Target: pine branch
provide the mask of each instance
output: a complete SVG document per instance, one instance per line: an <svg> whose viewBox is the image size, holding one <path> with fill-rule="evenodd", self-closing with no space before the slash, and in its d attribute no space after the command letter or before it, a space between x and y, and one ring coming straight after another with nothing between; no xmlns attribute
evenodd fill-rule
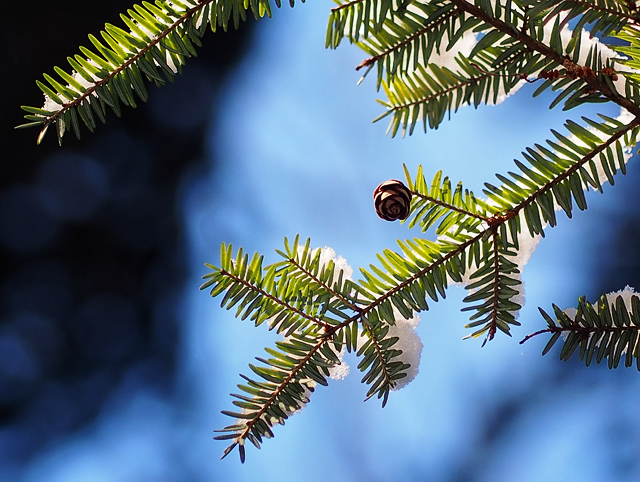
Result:
<svg viewBox="0 0 640 482"><path fill-rule="evenodd" d="M577 64L581 54L581 28L564 47L560 34L561 24L558 20L551 31L551 47L538 40L545 36L544 20L550 21L548 10L556 6L556 2L522 10L507 2L506 6L495 5L495 11L480 16L481 8L463 10L460 3L455 6L449 3L438 10L439 4L430 4L410 9L396 20L387 22L379 31L358 45L373 55L357 67L369 66L369 71L377 62L379 86L386 74L387 81L383 85L389 101L384 103L388 110L374 121L393 115L388 130L394 136L402 125L403 136L407 131L412 133L418 119L423 119L425 132L428 120L430 129L437 128L447 112L455 111L463 104L486 102L492 97L495 103L502 87L505 95L520 81L537 72L546 80L533 96L538 95L547 88L562 89L552 106L565 99L564 108L569 109L586 102L601 102L612 99L632 111L639 111L629 99L634 99L626 91L624 96L618 94L611 80L618 77L611 60L603 61L595 43L590 49L585 66ZM454 30L456 41L473 29L484 33L467 59L460 55L458 59L460 70L441 69L437 72L430 72L427 64L433 50L440 51L440 40ZM606 19L592 28L607 28L607 32L621 29L624 23L615 25ZM558 76L545 75L556 72L555 67L562 67ZM456 42L450 39L447 50ZM431 29L438 26L438 35ZM469 66L477 67L475 72Z"/></svg>
<svg viewBox="0 0 640 482"><path fill-rule="evenodd" d="M360 348L357 355L363 357L357 368L362 371L368 370L361 381L370 385L365 399L369 399L375 395L382 400L382 407L386 406L390 390L394 387L397 380L406 376L405 370L410 366L395 360L403 352L391 349L397 342L397 338L386 338L390 327L383 324L376 316L374 311L368 318L361 317L363 332L368 339Z"/></svg>
<svg viewBox="0 0 640 482"><path fill-rule="evenodd" d="M625 354L625 367L631 367L635 357L637 369L640 370L640 360L637 342L640 338L640 298L631 290L626 289L620 292L603 295L595 306L588 302L584 297L580 297L577 310L562 310L553 304L555 320L539 307L540 312L547 323L548 328L529 335L522 340L521 344L536 336L548 333L552 335L549 341L543 350L543 355L549 352L560 338L564 336L564 343L559 357L566 362L578 349L579 357L588 367L594 358L597 364L606 358L610 368L616 368Z"/></svg>
<svg viewBox="0 0 640 482"><path fill-rule="evenodd" d="M109 48L93 36L89 37L99 55L81 46L84 57L77 55L73 61L70 57L69 62L88 85L84 86L61 69L55 68L61 78L69 83L67 88L45 73L45 78L54 90L39 82L39 86L50 99L60 106L57 110L42 111L34 121L43 127L38 139L39 144L50 125L57 124L57 135L60 143L68 125L72 127L79 138L78 118L73 114L77 110L91 131L95 130L95 122L91 122L91 111L88 107L100 106L100 118L104 121L104 104L110 105L119 117L120 111L118 100L135 108L136 104L131 92L132 86L142 100L146 100L147 96L142 74L158 82L163 82L159 76L154 65L159 65L170 78L173 74L173 70L166 61L166 52L177 53L177 49L168 50L171 41L178 45L176 30L197 15L211 0L201 5L192 6L181 12L166 3L163 10L145 1L144 8L136 5L136 11L129 10L129 17L122 16L130 27L129 33L109 25L101 33ZM194 55L193 48L189 49L186 42L182 40L187 55ZM203 33L200 29L193 29L191 33L198 32L193 38Z"/></svg>
<svg viewBox="0 0 640 482"><path fill-rule="evenodd" d="M397 72L405 73L420 64L427 65L434 50L439 50L442 42L447 36L447 32L461 29L464 19L459 17L460 10L450 5L444 5L440 6L434 3L412 5L416 9L407 11L401 17L385 21L379 32L358 44L361 48L372 55L356 67L356 71L368 66L367 74L374 64L378 63L377 87L379 88L386 72L386 82L389 83L395 76ZM474 25L465 25L466 31Z"/></svg>
<svg viewBox="0 0 640 482"><path fill-rule="evenodd" d="M340 302L344 309L356 311L360 308L356 305L358 298L358 287L349 280L343 280L343 271L341 270L338 275L338 279L334 281L335 262L331 261L320 269L319 259L321 254L320 249L316 252L310 267L307 267L307 258L312 255L308 247L310 240L308 239L301 257L296 256L289 246L285 237L285 252L275 251L285 259L285 264L288 264L294 271L298 271L302 277L298 277L299 281L313 291L315 286L329 294L329 299ZM298 237L294 242L295 247L298 243Z"/></svg>
<svg viewBox="0 0 640 482"><path fill-rule="evenodd" d="M248 440L258 447L263 437L271 437L273 424L283 422L292 412L308 402L308 392L314 389L305 380L325 385L330 367L340 364L340 360L333 350L340 350L344 341L348 350L357 349L358 321L362 327L362 334L366 340L357 351L362 358L359 368L365 373L363 382L371 384L366 398L376 395L386 404L389 392L400 378L404 378L409 365L398 360L403 351L393 348L398 338L388 337L389 325L379 318L379 312L357 306L367 302L357 298L358 288L348 281L343 283L342 270L335 281L332 262L321 266L321 250L310 251L308 239L304 246L299 246L297 236L292 245L285 241L284 261L262 268L262 257L256 253L251 259L240 250L232 258L232 248L223 245L221 252L221 268L209 266L213 271L206 275L202 288L211 288L212 297L225 293L222 303L228 309L240 302L236 316L246 317L252 313L257 325L269 317L270 328L284 326L288 327L287 340L277 345L281 352L266 350L276 357L268 360L257 358L268 367L249 366L253 372L266 381L257 382L245 377L250 385L239 387L251 396L233 395L241 401L234 402L243 412L222 412L239 420L235 423L223 429L224 434L216 438L234 441L224 452L223 458L236 446L240 447L240 457L244 460L244 442ZM352 310L356 313L341 323L328 317L326 311L317 308L328 299L335 301L327 310L343 321ZM298 303L293 305L287 301L292 295ZM300 292L298 285L306 291Z"/></svg>
<svg viewBox="0 0 640 482"><path fill-rule="evenodd" d="M517 266L507 258L516 255L511 249L518 249L521 216L528 226L531 236L544 234L544 223L555 225L555 205L561 207L570 218L573 199L580 209L586 209L584 190L591 186L601 191L601 176L593 159L599 158L600 167L611 184L617 169L624 173L626 158L622 145L632 146L636 144L640 123L637 119L626 125L603 116L605 122L599 123L584 119L594 132L569 121L566 126L576 139L572 140L553 131L558 142L547 141L551 149L538 145L523 154L532 167L516 161L521 173L509 173L509 177L498 175L503 185L498 188L487 183L485 192L495 207L489 208L485 203L479 204L471 192L466 193L464 203L460 184L452 197L450 184L447 179L441 183L441 174L437 172L429 192L420 168L414 183L407 172L407 179L414 196L410 225L421 224L425 230L442 218L438 229L441 239L436 242L417 240L400 244L402 255L386 249L378 258L384 269L371 265L371 271L362 269L365 279L359 282L369 303L333 329L339 329L375 311L381 319L393 324L392 304L405 313L428 309L426 297L438 300L437 292L444 296L447 274L458 281L466 269L466 255L469 269L475 261L476 269L467 288L475 291L466 298L466 302L483 301L478 305L463 308L477 311L468 327L485 325L470 336L487 333L487 340L492 339L498 329L509 334L509 324L517 324L514 314L521 307L511 300L520 292L513 288L520 284ZM510 231L511 241L506 238Z"/></svg>
<svg viewBox="0 0 640 482"><path fill-rule="evenodd" d="M625 160L620 147L620 140L633 144L637 135L638 121L625 126L610 120L605 124L592 123L602 134L611 134L608 139L603 139L574 124L567 124L571 131L589 147L582 147L556 133L561 143L549 143L569 158L561 158L541 146L529 152L533 170L520 163L522 175L511 174L514 182L501 175L504 185L501 189L488 185L488 196L501 210L488 212L485 207L461 208L461 186L456 190L455 201L451 199L449 183L440 184L440 174L436 175L432 184L432 195L425 195L426 184L420 170L415 182L410 184L418 195L413 210L423 201L448 210L456 216L465 216L481 222L470 227L476 230L457 230L451 234L452 241L431 242L420 240L400 244L403 255L387 250L378 257L386 271L371 266L372 271L362 270L366 280L360 281L362 299L349 307L356 313L326 330L326 336L332 336L344 328L373 316L388 323L394 323L392 305L406 313L428 309L426 298L438 299L437 292L444 296L447 275L458 280L467 267L463 257L467 255L469 268L474 261L477 268L467 289L478 290L467 297L466 302L484 300L481 304L463 309L477 311L469 327L485 324L474 336L487 332L487 341L493 337L497 329L509 333L509 324L518 324L513 315L520 307L510 300L519 292L512 287L521 283L511 275L518 274L517 266L507 259L515 254L510 249L517 246L517 237L520 231L518 216L522 212L532 234L543 234L543 219L555 222L554 209L549 207L547 193L570 215L570 199L575 196L579 207L585 208L583 191L588 185L601 188L593 166L594 176L590 177L583 167L599 154L604 171L615 163L623 170ZM543 159L537 151L549 156L550 161ZM509 230L513 241L507 242L506 234ZM429 224L440 216L431 214ZM472 193L467 193L466 200L475 199ZM480 241L491 239L489 246ZM612 145L619 146L613 151L609 150Z"/></svg>
<svg viewBox="0 0 640 482"><path fill-rule="evenodd" d="M476 199L472 192L463 189L462 183L458 183L455 190L451 190L451 183L448 177L442 178L442 171L438 171L432 180L430 189L428 189L421 166L419 166L414 183L405 165L404 168L408 184L413 196L410 219L408 227L412 228L419 223L423 233L440 221L435 231L438 235L447 233L453 226L457 226L459 231L474 232L480 222L488 223L495 213L490 211L489 206Z"/></svg>
<svg viewBox="0 0 640 482"><path fill-rule="evenodd" d="M201 46L201 38L209 25L214 32L220 26L226 31L232 21L237 29L241 20L245 21L249 10L256 19L271 14L270 0L160 0L156 0L155 4L144 1L120 16L128 31L107 23L101 34L104 43L90 34L89 38L95 50L80 47L81 53L67 59L72 69L71 74L58 67L53 68L60 80L44 73L45 82L36 82L45 95L45 105L41 108L24 106L26 123L16 127L41 127L37 142L41 142L49 127L55 125L59 144L67 130L71 129L79 139L81 120L92 133L96 127L96 116L102 123L106 122L106 106L110 107L118 117L121 113L120 102L126 106L136 107L136 96L145 102L148 96L145 84L149 80L160 86L180 72L186 58L198 55L194 47ZM276 5L280 8L280 0L276 0Z"/></svg>
<svg viewBox="0 0 640 482"><path fill-rule="evenodd" d="M626 46L616 46L615 50L629 57L617 61L632 70L620 72L626 79L625 88L625 97L632 99L636 99L640 98L640 66L640 27L635 26L633 27L627 26L621 31L615 37L629 44Z"/></svg>
<svg viewBox="0 0 640 482"><path fill-rule="evenodd" d="M332 349L329 338L300 335L295 335L288 340L277 344L280 351L266 350L276 357L268 360L260 359L268 367L258 367L250 365L251 370L265 381L256 382L247 377L243 377L249 384L237 386L250 396L231 394L239 400L233 403L243 409L241 412L222 412L226 415L236 418L236 423L218 431L224 434L214 438L218 440L232 440L232 444L225 449L222 458L226 456L238 445L241 462L245 460L245 441L249 441L259 448L263 437L269 438L273 437L272 428L277 424L283 424L290 415L301 408L309 402L308 395L314 391L316 384L327 385L328 368L340 362Z"/></svg>
<svg viewBox="0 0 640 482"><path fill-rule="evenodd" d="M539 145L523 154L532 167L530 168L516 160L522 174L509 173L511 178L499 176L503 184L500 188L487 183L485 193L489 198L508 213L516 213L523 212L529 229L532 236L536 234L544 235L543 224L547 221L552 227L556 223L554 202L564 210L569 218L572 214L572 198L582 211L587 207L583 191L590 186L601 191L601 176L598 172L598 167L594 161L597 157L602 170L612 185L617 166L624 174L626 159L622 145L631 146L636 145L640 120L636 119L626 125L603 116L605 123L597 123L584 118L593 128L597 129L598 135L570 121L565 125L582 146L552 130L559 142L546 141L554 151Z"/></svg>
<svg viewBox="0 0 640 482"><path fill-rule="evenodd" d="M552 60L558 65L564 65L567 60L571 62L571 60L558 51L530 36L523 29L519 30L499 19L499 18L488 15L484 10L464 0L451 0L457 7L480 19L484 22L490 25L498 31L510 36L523 44L530 50L539 53ZM622 107L637 117L640 116L640 107L634 102L619 94L612 89L609 83L595 76L582 77L582 81L586 83L592 91L601 93L607 99Z"/></svg>
<svg viewBox="0 0 640 482"><path fill-rule="evenodd" d="M469 252L469 268L474 257L477 269L470 277L478 279L466 287L477 291L466 297L465 303L483 300L481 304L463 308L477 311L468 327L485 325L470 336L487 333L487 340L492 339L497 329L509 333L509 324L517 324L514 314L521 307L511 300L519 293L514 287L520 284L517 268L507 257L516 255L510 248L518 249L521 214L532 236L538 234L544 236L544 223L555 225L555 205L559 206L571 217L573 199L580 209L586 209L584 190L591 186L601 191L601 176L593 159L599 157L600 167L611 184L617 169L624 173L626 158L622 145L632 146L636 144L640 123L638 118L626 125L603 116L604 124L584 119L594 130L594 133L570 121L567 126L575 141L552 131L559 142L547 141L554 151L539 145L523 154L532 167L516 161L522 174L509 173L510 178L500 175L501 188L486 184L485 193L496 207L489 211L485 205L469 210L461 202L462 185L456 189L455 203L451 205L450 182L440 183L440 173L435 175L430 196L426 194L426 184L420 168L414 184L407 174L410 187L417 195L412 203L412 226L419 222L427 229L440 218L444 218L438 229L441 236L447 234L451 244L431 243L416 239L412 245L400 244L403 255L388 250L378 257L386 271L371 266L372 271L362 270L366 280L359 283L376 297L364 311L383 305L390 300L407 311L428 309L425 300L428 295L437 302L435 289L428 293L428 286L435 286L441 264L454 259L458 277L466 268L460 257ZM443 297L447 281L436 284ZM491 248L481 241L491 238ZM467 194L467 200L475 199L472 192ZM473 223L465 222L465 218L477 221ZM508 231L511 235L511 241L506 240ZM386 320L393 322L388 314Z"/></svg>
<svg viewBox="0 0 640 482"><path fill-rule="evenodd" d="M348 296L335 290L330 290L327 282L328 274L333 276L333 272L324 272L314 287L298 276L300 272L293 269L283 268L283 262L262 267L263 257L255 253L251 260L239 249L234 260L231 244L227 247L223 244L221 250L221 267L206 265L212 271L202 277L206 280L200 289L211 289L211 297L224 293L220 306L230 309L238 304L236 316L242 319L250 318L258 326L267 320L270 329L276 329L278 333L285 332L287 336L297 332L313 328L319 328L325 331L340 321L333 318L326 313L341 313L341 304ZM308 242L307 240L304 263L309 271L313 271L314 260L307 257ZM343 291L352 289L350 284L342 287ZM293 245L297 248L297 237ZM317 258L314 266L317 271Z"/></svg>
<svg viewBox="0 0 640 482"><path fill-rule="evenodd" d="M509 325L521 325L516 320L514 314L522 307L510 300L519 293L512 287L521 284L520 280L508 275L518 275L519 271L516 264L507 259L507 255L512 256L516 254L508 250L509 245L501 250L502 242L498 233L498 224L491 227L491 238L492 248L491 255L485 262L486 269L479 269L470 277L477 280L464 287L472 292L462 302L469 302L484 301L480 304L463 308L462 311L474 310L478 312L471 317L472 322L465 326L469 328L484 325L480 329L464 338L474 338L486 333L485 339L482 346L493 339L498 329L510 336L510 330Z"/></svg>
<svg viewBox="0 0 640 482"><path fill-rule="evenodd" d="M312 364L318 377L340 361L332 350L356 351L363 382L369 385L367 399L377 395L385 406L390 392L408 372L397 337L390 333L399 316L409 319L418 311L429 310L429 303L445 297L449 282L466 283L465 311L472 311L467 327L476 329L467 338L485 335L483 346L500 331L509 335L521 305L520 244L528 236L543 236L547 224L554 227L559 208L571 218L574 204L582 210L587 208L585 191L591 188L601 191L604 180L613 185L616 172L625 172L629 148L636 145L640 130L640 108L636 104L640 87L638 73L619 71L617 64L626 63L631 69L640 67L640 32L630 29L638 13L603 0L590 10L586 2L470 2L462 0L407 4L385 0L380 6L372 0L353 0L331 10L326 46L336 47L345 35L371 55L357 69L378 67L378 79L389 99L385 116L393 116L389 128L393 136L400 130L412 132L419 118L435 129L446 115L463 105L496 102L499 95L509 93L520 81L543 81L534 96L549 88L560 91L550 107L563 103L566 110L586 102L615 102L635 117L628 123L602 116L598 122L583 117L583 125L568 120L566 136L552 130L554 139L526 149L516 171L497 175L499 184L485 184L485 201L437 172L429 187L420 167L414 181L405 168L408 187L395 179L381 184L374 193L376 213L385 220L407 219L410 228L420 225L423 232L434 229L437 240L418 239L399 241L399 252L388 249L377 255L379 263L361 271L363 278L356 283L335 277L332 265L311 254L308 240L301 254L296 240L292 249L285 240L284 261L263 269L266 275L251 274L215 288L213 295L229 289L223 303L245 302L245 309L274 326L279 323L265 314L256 315L257 297L279 302L286 321L287 335L307 338L303 349L286 348L298 358L270 351L276 358L261 361L269 367L251 370L273 385L252 382L246 391L258 397L258 401L239 396L239 406L253 412L230 414L262 427L257 433L241 422L226 428L223 437L234 441L226 453L246 439L258 444L263 436L271 436L270 426L260 420L279 395L292 390L299 395L289 406L297 408L308 401L308 392L296 382L296 373L311 352L330 350ZM606 306L597 313L582 303L574 320L553 305L559 326L541 310L549 326L525 339L544 333L552 334L545 354L563 333L568 335L560 357L567 360L578 346L588 365L597 348L597 361L607 356L612 367L627 353L626 364L638 356L640 301L635 297L632 312L619 298L611 312ZM632 58L625 61L610 58L593 43L586 52L581 39L583 25L604 36L623 29L631 44L621 50ZM483 33L469 55L456 55L457 69L428 63L432 53L452 49L466 32ZM561 31L567 21L578 22L578 32L568 42ZM283 422L289 412L270 412L270 423ZM624 96L614 84L619 75L625 75ZM262 279L272 279L267 290ZM258 294L247 295L242 287ZM522 233L525 222L529 233Z"/></svg>
<svg viewBox="0 0 640 482"><path fill-rule="evenodd" d="M392 54L405 51L408 45L415 43L417 44L420 39L425 37L429 34L434 32L440 25L449 20L449 18L456 16L460 11L454 8L444 14L431 24L424 26L415 32L408 34L405 32L401 32L394 44L387 47L380 53L366 59L356 66L356 71L381 61ZM401 63L394 60L393 65L396 66ZM428 59L429 56L425 54L423 58Z"/></svg>
<svg viewBox="0 0 640 482"><path fill-rule="evenodd" d="M502 87L504 93L508 93L521 79L521 76L489 72L490 67L496 59L495 54L499 53L500 49L489 49L476 55L473 62L460 55L456 58L461 71L456 71L433 64L425 67L419 64L413 73L394 78L390 84L383 82L383 87L389 101L381 103L387 108L386 112L377 117L374 122L380 121L388 116L392 116L387 132L394 138L401 126L403 137L407 131L411 135L419 119L422 118L425 133L428 125L433 129L437 128L443 120L446 114L457 111L460 106L472 104L476 107L483 102L496 101ZM529 54L523 51L511 58L509 63L502 66L505 71L515 64L521 63Z"/></svg>
<svg viewBox="0 0 640 482"><path fill-rule="evenodd" d="M257 358L261 366L248 365L259 380L248 378L233 402L240 410L222 412L237 419L215 438L232 441L223 458L237 446L244 462L246 440L259 447L262 439L273 436L272 428L308 403L316 384L326 385L332 369L341 363L342 349L356 352L369 399L375 395L386 405L389 394L410 369L392 327L402 316L409 321L416 312L428 310L430 301L445 297L449 282L466 283L465 311L472 311L467 328L477 328L468 338L485 335L483 346L500 331L508 335L520 308L520 269L516 261L524 222L531 236L543 236L546 225L555 226L557 209L571 217L574 204L586 210L585 189L601 190L605 180L612 184L618 171L625 173L628 147L635 146L640 132L640 74L633 70L619 71L617 64L640 69L640 35L636 2L586 1L499 2L454 0L417 3L400 0L352 0L331 9L326 44L335 48L345 35L371 55L356 68L378 68L378 86L382 85L388 97L386 117L391 115L390 132L412 131L419 119L434 128L461 105L496 102L500 94L508 94L519 82L543 80L534 96L549 88L560 91L550 107L563 103L566 110L586 102L614 102L635 116L629 124L603 116L599 123L583 117L584 126L567 120L568 136L552 130L555 140L526 149L516 171L497 176L499 185L485 184L486 202L437 172L429 187L420 167L414 181L404 167L409 187L394 179L374 194L376 211L384 220L407 219L410 228L419 225L424 232L434 228L436 241L420 238L398 242L399 252L385 249L357 283L322 252L286 239L281 261L265 266L258 252L251 257L222 244L220 268L210 265L201 289L209 288L227 310L237 306L236 316L284 334L286 339L265 350L272 358ZM81 47L82 54L69 59L72 74L55 67L58 79L46 74L38 85L48 98L44 108L24 107L28 126L42 126L39 142L49 126L56 124L59 142L69 128L79 136L81 121L92 131L98 119L104 123L107 105L120 116L120 104L136 107L136 96L146 101L146 80L161 84L179 72L187 57L194 56L206 28L238 26L250 10L256 18L271 14L270 0L157 0L155 4L144 2L121 16L129 31L107 24L100 40L89 36L95 51ZM555 321L541 309L548 326L524 339L547 333L552 336L543 353L547 353L563 334L567 336L560 355L566 361L577 349L588 366L593 357L616 368L625 353L628 367L636 357L639 370L640 299L619 297L613 302L604 296L596 309L581 298L575 317L554 306ZM593 34L614 34L630 43L617 49L629 59L608 58L594 43L585 54L581 38L583 25ZM431 63L432 54L453 50L466 33L481 34L469 55L456 54L457 69ZM561 31L568 22L577 22L574 36L567 42ZM614 84L620 74L625 76L624 96Z"/></svg>

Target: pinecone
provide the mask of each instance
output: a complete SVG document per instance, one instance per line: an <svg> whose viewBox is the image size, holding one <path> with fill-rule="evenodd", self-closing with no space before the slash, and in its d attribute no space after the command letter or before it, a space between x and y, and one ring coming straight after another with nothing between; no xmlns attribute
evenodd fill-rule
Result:
<svg viewBox="0 0 640 482"><path fill-rule="evenodd" d="M403 220L407 218L410 212L410 206L412 195L409 189L399 180L392 179L384 182L376 188L373 195L376 212L379 217L388 221L394 221L398 219Z"/></svg>

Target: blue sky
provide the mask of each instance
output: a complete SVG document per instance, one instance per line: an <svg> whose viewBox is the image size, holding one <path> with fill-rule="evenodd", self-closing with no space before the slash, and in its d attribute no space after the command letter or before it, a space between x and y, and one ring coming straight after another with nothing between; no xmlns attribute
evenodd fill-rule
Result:
<svg viewBox="0 0 640 482"><path fill-rule="evenodd" d="M424 347L419 375L409 386L393 394L384 410L376 400L362 402L366 392L352 358L346 357L353 370L347 379L317 390L307 409L291 418L259 452L249 446L246 465L240 465L236 453L219 462L225 443L212 441L212 431L231 422L219 410L232 409L230 396L248 364L278 337L234 318L198 288L205 262L217 264L222 241L266 254L266 261L275 261L284 236L310 237L314 247L330 246L356 269L375 261L375 253L394 246L396 239L421 235L397 223L386 223L375 216L371 195L376 185L389 178L403 178L402 163L414 172L421 163L428 178L439 169L476 192L498 172L506 172L525 147L549 138L548 128L559 129L568 114L547 109L549 100L531 99L527 87L499 106L462 109L435 131L403 139L385 136L386 122L370 123L381 111L373 77L357 87L360 74L353 69L366 55L346 43L335 52L323 48L329 2L311 3L276 11L273 19L260 22L249 54L228 81L227 91L213 107L208 151L221 162L208 171L186 175L180 203L188 236L191 272L181 303L185 319L176 399L165 399L140 387L127 387L95 424L34 461L23 480L52 482L161 480L282 481L313 481L469 480L484 481L626 480L640 470L637 464L625 469L629 455L624 443L639 429L632 403L617 403L637 397L637 372L625 369L610 378L604 367L583 368L577 381L557 383L557 352L541 358L542 338L518 345L524 336L544 327L536 307L569 306L589 290L593 269L587 244L574 242L587 236L593 248L607 241L597 223L598 214L610 212L616 197L589 195L590 213L576 213L573 223L563 218L542 242L524 271L527 303L519 318L525 326L514 330L513 338L499 336L481 350L478 340L464 340L467 317L460 312L463 289L450 288L447 298L422 315L419 331ZM496 438L489 444L481 438L487 423L495 423ZM524 400L518 413L500 413L495 407L509 407Z"/></svg>

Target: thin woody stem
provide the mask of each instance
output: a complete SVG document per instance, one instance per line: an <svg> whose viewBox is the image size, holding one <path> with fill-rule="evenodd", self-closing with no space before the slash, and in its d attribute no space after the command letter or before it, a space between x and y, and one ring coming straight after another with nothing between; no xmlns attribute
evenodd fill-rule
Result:
<svg viewBox="0 0 640 482"><path fill-rule="evenodd" d="M366 0L354 0L350 1L332 8L330 10L332 13L343 9L351 7L357 4L362 3Z"/></svg>
<svg viewBox="0 0 640 482"><path fill-rule="evenodd" d="M581 332L585 337L599 332L604 333L610 333L630 331L639 331L639 327L633 325L627 326L611 326L601 327L595 326L589 327L581 325L577 321L567 327L559 326L551 326L547 328L528 335L518 343L521 344L536 336L547 333L570 332Z"/></svg>
<svg viewBox="0 0 640 482"><path fill-rule="evenodd" d="M417 196L428 201L432 203L446 208L453 211L487 222L489 222L491 218L467 211L463 209L434 198L416 191L411 191L412 195Z"/></svg>
<svg viewBox="0 0 640 482"><path fill-rule="evenodd" d="M519 342L519 344L523 344L530 339L536 336L547 333L554 333L559 331L563 331L563 329L557 329L562 327L551 327L546 329L537 331L537 332L527 335L526 337Z"/></svg>

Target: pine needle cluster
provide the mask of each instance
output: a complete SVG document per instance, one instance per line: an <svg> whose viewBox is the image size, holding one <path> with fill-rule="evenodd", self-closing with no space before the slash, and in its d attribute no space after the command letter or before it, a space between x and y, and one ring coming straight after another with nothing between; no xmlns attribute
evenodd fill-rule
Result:
<svg viewBox="0 0 640 482"><path fill-rule="evenodd" d="M363 383L368 385L367 398L375 397L386 403L391 391L403 385L413 368L407 357L408 346L394 328L444 297L452 284L463 284L468 291L462 310L470 312L469 337L490 341L500 333L510 335L522 303L521 252L556 225L558 216L572 217L575 208L586 211L589 190L603 192L603 183L614 184L616 175L623 174L640 131L640 13L633 1L611 0L341 0L330 10L325 45L333 50L346 41L359 47L367 56L356 68L374 76L384 111L376 120L388 119L390 136L415 134L416 128L435 129L462 106L499 103L527 83L536 84L535 98L547 90L555 93L549 107L569 111L585 104L617 104L621 116L569 119L561 132L551 128L549 139L525 148L511 171L499 174L477 195L438 172L427 182L421 167L413 175L405 168L405 183L381 184L396 190L379 206L394 206L393 195L399 195L393 213L378 212L385 220L401 217L418 235L380 253L376 263L360 270L361 278L354 281L347 266L298 238L285 242L278 262L264 265L264 256L223 245L219 265L209 265L202 287L221 300L222 308L236 310L236 316L282 334L284 339L267 350L232 396L235 410L224 412L235 420L217 438L231 442L224 455L237 447L244 461L246 441L258 446L273 435L273 429L305 405L318 385L326 385L346 351L357 354ZM196 55L206 30L237 28L250 14L257 18L272 15L270 0L159 0L136 5L121 16L123 26L106 25L99 39L90 35L91 48L80 47L80 53L68 58L69 66L37 82L45 97L44 107L24 107L27 123L20 127L40 127L39 143L51 126L60 141L69 129L79 137L83 126L93 131L110 110L121 116L121 107L147 100L147 83L163 84L180 72L188 58ZM545 334L551 336L544 353L562 338L561 358L566 360L576 352L586 365L606 359L610 367L639 365L640 302L638 296L602 297L595 306L581 298L574 314L553 306L553 315L540 310L548 328L527 337Z"/></svg>

